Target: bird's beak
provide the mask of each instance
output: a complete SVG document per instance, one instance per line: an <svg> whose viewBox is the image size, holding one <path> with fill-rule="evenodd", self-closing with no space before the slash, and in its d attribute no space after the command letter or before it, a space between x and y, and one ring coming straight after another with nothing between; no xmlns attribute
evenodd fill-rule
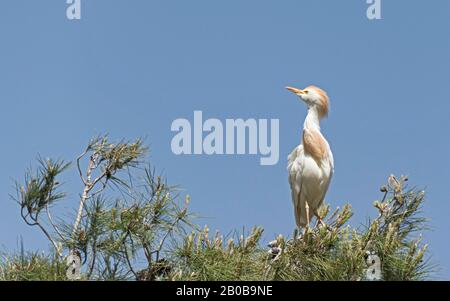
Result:
<svg viewBox="0 0 450 301"><path fill-rule="evenodd" d="M290 87L286 87L286 89L294 93L295 94L300 95L304 94L304 91L301 90L296 88Z"/></svg>

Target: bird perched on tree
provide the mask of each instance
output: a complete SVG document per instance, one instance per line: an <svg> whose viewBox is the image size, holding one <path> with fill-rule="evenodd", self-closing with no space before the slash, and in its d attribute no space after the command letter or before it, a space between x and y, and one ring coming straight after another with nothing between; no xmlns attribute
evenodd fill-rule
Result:
<svg viewBox="0 0 450 301"><path fill-rule="evenodd" d="M325 91L315 86L310 86L303 90L291 87L287 87L287 89L297 95L308 106L308 112L304 123L302 137L302 143L294 149L288 158L288 170L296 223L298 228L309 226L310 221L313 216L317 217L318 223L323 223L318 213L318 211L323 202L331 181L332 176L334 172L334 159L329 144L321 132L320 125L320 120L328 115L329 105L329 99Z"/></svg>

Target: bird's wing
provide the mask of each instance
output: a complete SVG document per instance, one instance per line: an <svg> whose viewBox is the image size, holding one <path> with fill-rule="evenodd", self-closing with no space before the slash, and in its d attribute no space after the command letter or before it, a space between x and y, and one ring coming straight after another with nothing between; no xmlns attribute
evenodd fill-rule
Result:
<svg viewBox="0 0 450 301"><path fill-rule="evenodd" d="M289 182L290 186L293 193L293 201L295 205L294 190L298 196L301 188L301 174L304 167L304 160L301 159L304 153L303 145L300 145L294 149L288 157L288 162Z"/></svg>
<svg viewBox="0 0 450 301"><path fill-rule="evenodd" d="M305 196L303 187L304 183L303 175L305 168L305 158L304 149L303 145L300 145L296 148L295 148L288 158L288 163L289 181L291 189L292 200L294 207L294 211L297 227L305 227L307 219L305 213ZM310 216L312 213L310 211Z"/></svg>
<svg viewBox="0 0 450 301"><path fill-rule="evenodd" d="M300 203L300 198L302 187L302 174L304 167L305 163L303 159L304 155L303 145L299 145L291 153L288 158L289 183L291 187L292 197L292 202L296 208Z"/></svg>
<svg viewBox="0 0 450 301"><path fill-rule="evenodd" d="M331 173L333 176L334 172L334 159L333 154L329 146L328 145L328 150L330 163L331 167Z"/></svg>
<svg viewBox="0 0 450 301"><path fill-rule="evenodd" d="M326 180L324 188L322 197L321 198L319 206L321 206L325 198L325 196L329 188L332 178L334 174L334 158L330 148L328 146L328 163L330 167L330 174L328 178Z"/></svg>

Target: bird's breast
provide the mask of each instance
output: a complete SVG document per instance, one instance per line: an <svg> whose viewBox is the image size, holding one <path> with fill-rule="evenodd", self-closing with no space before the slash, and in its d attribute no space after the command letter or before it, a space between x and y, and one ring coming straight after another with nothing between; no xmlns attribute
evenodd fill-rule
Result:
<svg viewBox="0 0 450 301"><path fill-rule="evenodd" d="M316 130L304 129L302 138L305 154L310 156L320 165L329 155L328 148L328 144L327 142L320 132Z"/></svg>
<svg viewBox="0 0 450 301"><path fill-rule="evenodd" d="M325 159L319 163L318 163L316 159L311 156L310 157L307 153L305 155L302 174L304 179L309 179L313 181L321 182L329 177L331 173L331 167L327 160Z"/></svg>

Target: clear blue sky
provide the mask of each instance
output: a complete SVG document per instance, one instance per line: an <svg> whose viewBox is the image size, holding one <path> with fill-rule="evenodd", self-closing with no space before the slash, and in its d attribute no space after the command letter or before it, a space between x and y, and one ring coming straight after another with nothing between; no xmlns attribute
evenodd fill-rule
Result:
<svg viewBox="0 0 450 301"><path fill-rule="evenodd" d="M327 199L333 206L351 203L356 214L351 224L357 226L376 213L371 203L380 197L379 188L391 173L409 175L411 184L427 188L428 196L425 213L431 220L432 231L424 237L430 244L434 262L442 267L436 277L450 279L450 243L448 218L450 211L450 143L449 139L450 1L383 1L381 21L369 21L366 17L366 1L231 0L215 1L82 0L82 21L66 20L65 1L4 0L0 6L0 130L2 141L0 152L0 190L2 202L0 213L0 245L3 250L16 249L18 237L23 236L27 248L46 249L48 245L39 231L25 226L20 219L17 205L7 195L13 192L13 180L21 177L37 155L73 160L91 136L108 131L113 138L145 136L152 149L150 161L167 175L169 182L178 184L192 197L192 210L208 217L197 222L225 232L261 224L266 230L264 239L269 240L279 233L291 235L294 225L286 168L286 157L299 140L306 108L284 89L285 85L303 86L315 84L326 89L331 97L331 113L322 127L334 151L336 171ZM258 156L177 157L170 152L171 122L178 117L193 119L193 110L202 110L205 118L280 118L280 163L270 167L260 166ZM65 206L70 207L76 205L79 181L73 168L65 178L66 188L72 191Z"/></svg>

